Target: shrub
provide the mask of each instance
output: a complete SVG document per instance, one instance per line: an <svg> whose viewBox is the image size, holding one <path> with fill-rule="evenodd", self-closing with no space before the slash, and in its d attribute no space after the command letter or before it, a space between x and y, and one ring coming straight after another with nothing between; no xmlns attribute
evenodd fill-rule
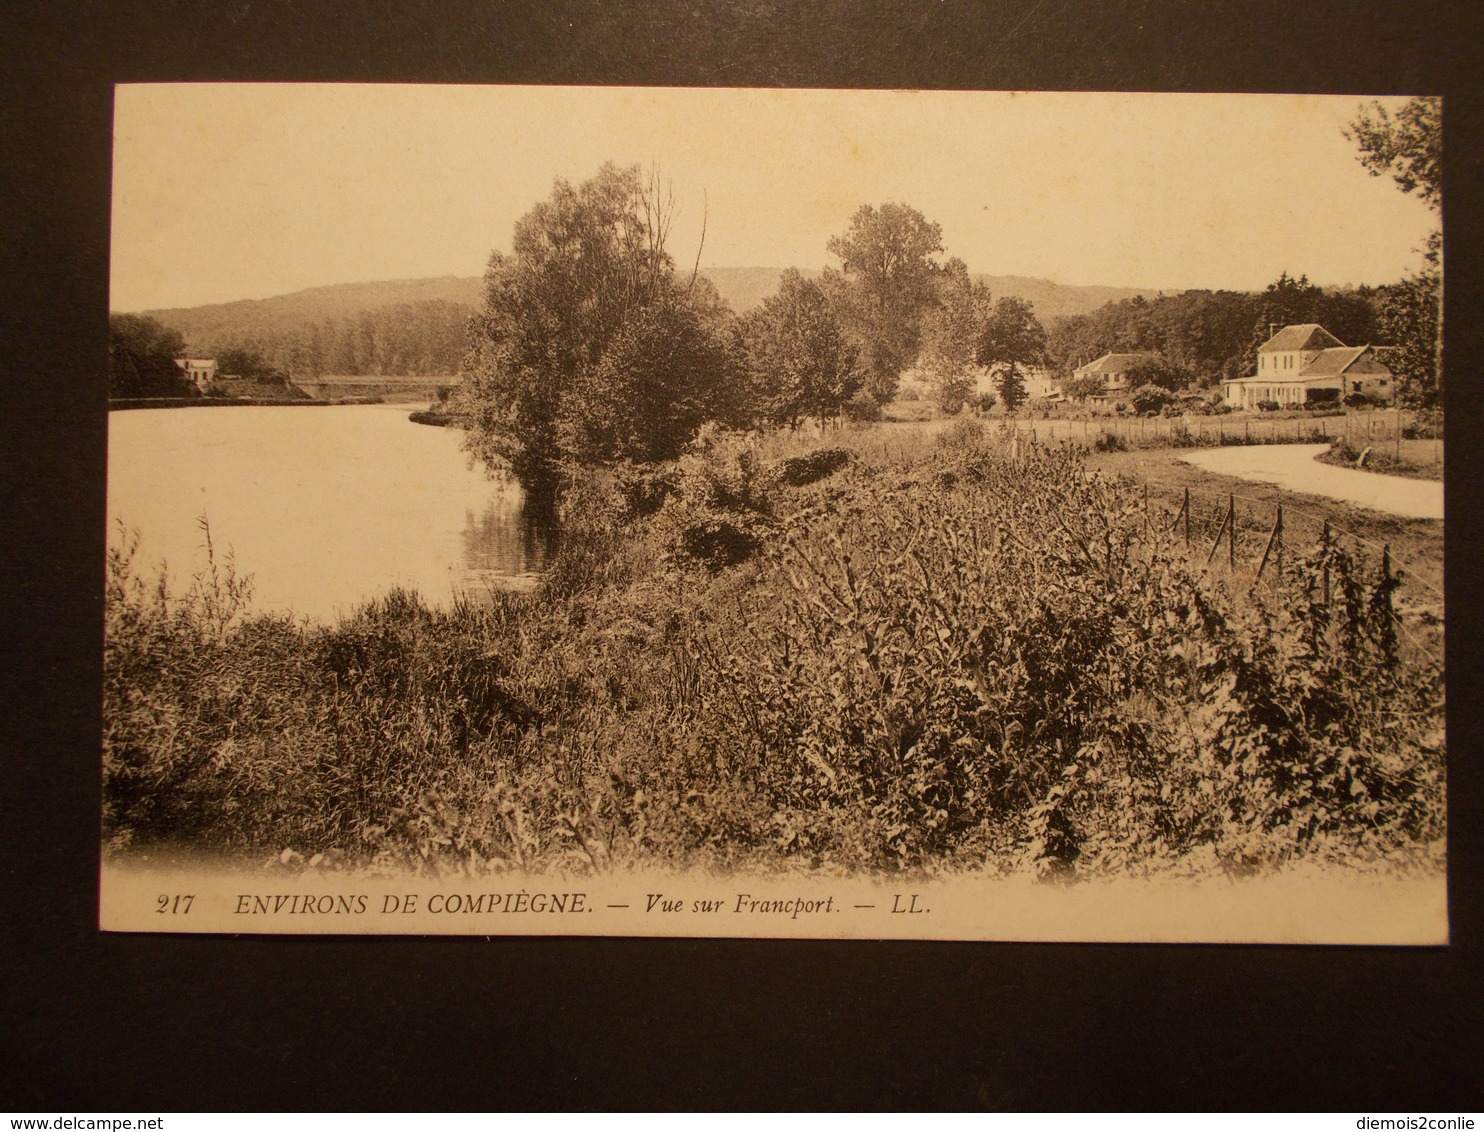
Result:
<svg viewBox="0 0 1484 1132"><path fill-rule="evenodd" d="M803 486L828 477L847 465L854 459L854 453L849 449L836 446L819 448L802 455L781 459L768 466L764 474L770 482L792 486Z"/></svg>
<svg viewBox="0 0 1484 1132"><path fill-rule="evenodd" d="M1174 400L1169 390L1153 384L1147 384L1134 389L1130 396L1133 409L1141 415L1156 415Z"/></svg>
<svg viewBox="0 0 1484 1132"><path fill-rule="evenodd" d="M1441 439L1444 435L1444 424L1443 411L1439 409L1422 409L1415 412L1413 420L1402 428L1402 436L1408 439Z"/></svg>
<svg viewBox="0 0 1484 1132"><path fill-rule="evenodd" d="M1270 400L1259 400L1256 406L1261 412L1269 412L1278 411L1281 407L1278 401Z"/></svg>
<svg viewBox="0 0 1484 1132"><path fill-rule="evenodd" d="M899 386L893 400L902 401L916 401L928 399L928 390L926 386L915 382L903 382Z"/></svg>
<svg viewBox="0 0 1484 1132"><path fill-rule="evenodd" d="M973 390L972 382L964 376L938 381L934 386L935 402L941 414L952 416L960 412Z"/></svg>
<svg viewBox="0 0 1484 1132"><path fill-rule="evenodd" d="M756 532L739 522L722 518L707 518L685 527L681 533L681 545L686 554L701 561L714 571L738 564L751 557L762 543Z"/></svg>
<svg viewBox="0 0 1484 1132"><path fill-rule="evenodd" d="M938 435L937 442L940 447L955 448L976 448L983 445L986 435L986 429L983 423L971 417L958 419Z"/></svg>
<svg viewBox="0 0 1484 1132"><path fill-rule="evenodd" d="M851 420L857 422L870 422L879 421L882 417L882 409L880 404L868 391L860 390L849 399L843 407L845 415Z"/></svg>
<svg viewBox="0 0 1484 1132"><path fill-rule="evenodd" d="M1094 449L1098 452L1104 453L1109 452L1122 452L1128 450L1128 445L1121 433L1106 431L1100 432L1094 442Z"/></svg>

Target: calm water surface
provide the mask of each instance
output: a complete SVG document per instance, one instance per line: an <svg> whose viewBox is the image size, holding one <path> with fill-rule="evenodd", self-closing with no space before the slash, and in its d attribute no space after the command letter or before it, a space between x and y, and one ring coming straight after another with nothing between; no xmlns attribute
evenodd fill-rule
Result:
<svg viewBox="0 0 1484 1132"><path fill-rule="evenodd" d="M196 408L117 411L110 414L108 507L111 545L117 543L119 523L141 535L136 567L152 568L164 560L177 589L207 563L200 518L207 519L218 559L230 550L239 572L252 575L254 607L329 620L396 586L414 587L430 605L448 605L459 592L482 594L489 587L531 585L545 561L551 538L527 522L518 484L489 480L482 470L469 468L457 430L412 424L407 404L378 406Z"/></svg>

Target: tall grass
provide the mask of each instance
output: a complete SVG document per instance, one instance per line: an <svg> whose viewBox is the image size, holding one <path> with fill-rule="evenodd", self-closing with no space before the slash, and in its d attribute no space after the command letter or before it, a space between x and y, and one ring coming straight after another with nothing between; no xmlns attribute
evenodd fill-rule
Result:
<svg viewBox="0 0 1484 1132"><path fill-rule="evenodd" d="M110 556L105 703L106 826L115 848L148 841L219 847L268 859L288 850L353 867L471 873L509 869L606 869L616 863L883 870L1022 869L1044 874L1268 868L1299 857L1371 862L1437 841L1443 830L1442 672L1436 657L1399 646L1391 606L1393 582L1335 548L1288 559L1278 583L1251 592L1204 570L1127 489L1089 474L1073 450L1000 444L980 428L962 425L894 460L873 452L871 434L840 433L840 455L810 457L804 440L711 438L675 466L587 475L572 490L557 558L539 589L437 611L398 591L327 627L252 614L230 569L176 599L138 577L127 544ZM753 543L728 562L686 540L709 523L744 532Z"/></svg>

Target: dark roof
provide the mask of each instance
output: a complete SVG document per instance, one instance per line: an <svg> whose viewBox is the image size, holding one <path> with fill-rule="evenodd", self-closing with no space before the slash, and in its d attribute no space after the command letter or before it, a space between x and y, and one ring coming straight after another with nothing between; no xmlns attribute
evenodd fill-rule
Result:
<svg viewBox="0 0 1484 1132"><path fill-rule="evenodd" d="M1340 347L1325 349L1308 364L1302 367L1300 377L1339 375L1343 373L1359 358L1369 350L1370 346Z"/></svg>
<svg viewBox="0 0 1484 1132"><path fill-rule="evenodd" d="M1259 352L1319 349L1344 346L1339 340L1318 324L1298 324L1285 327L1274 335L1259 348Z"/></svg>
<svg viewBox="0 0 1484 1132"><path fill-rule="evenodd" d="M1118 373L1125 372L1134 365L1151 359L1155 356L1150 353L1108 353L1093 362L1077 368L1075 372L1082 373Z"/></svg>

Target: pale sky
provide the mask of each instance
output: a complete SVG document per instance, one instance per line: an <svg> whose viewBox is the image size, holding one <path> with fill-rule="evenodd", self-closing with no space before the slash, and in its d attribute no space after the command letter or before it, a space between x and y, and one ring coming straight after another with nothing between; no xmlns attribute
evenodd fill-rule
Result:
<svg viewBox="0 0 1484 1132"><path fill-rule="evenodd" d="M1284 271L1322 283L1386 283L1417 267L1419 247L1437 220L1423 204L1362 169L1341 130L1364 100L1356 96L1010 93L242 84L147 84L116 88L111 309L135 310L267 297L325 284L482 273L491 250L509 250L514 221L551 192L554 178L585 181L606 161L657 167L672 186L678 211L669 246L678 263L692 263L706 217L702 266L823 267L833 262L824 247L862 203L906 202L942 226L945 249L977 272L1035 276L1063 283L1141 287L1260 289Z"/></svg>

